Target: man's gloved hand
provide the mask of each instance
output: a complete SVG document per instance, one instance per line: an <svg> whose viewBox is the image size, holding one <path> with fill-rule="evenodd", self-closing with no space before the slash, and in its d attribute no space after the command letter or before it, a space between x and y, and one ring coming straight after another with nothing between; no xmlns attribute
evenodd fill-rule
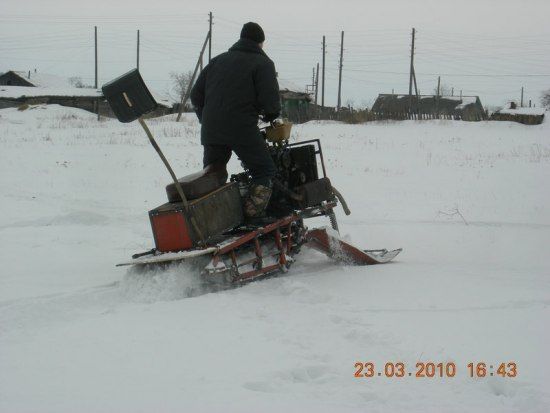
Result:
<svg viewBox="0 0 550 413"><path fill-rule="evenodd" d="M268 123L270 123L274 121L280 115L278 114L264 114L262 118L262 121Z"/></svg>

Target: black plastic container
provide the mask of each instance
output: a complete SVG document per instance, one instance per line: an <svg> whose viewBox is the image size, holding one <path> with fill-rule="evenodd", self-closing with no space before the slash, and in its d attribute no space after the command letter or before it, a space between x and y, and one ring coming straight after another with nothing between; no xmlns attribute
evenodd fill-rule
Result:
<svg viewBox="0 0 550 413"><path fill-rule="evenodd" d="M148 89L140 74L138 69L134 69L119 77L103 85L102 90L104 96L108 102L117 118L120 122L127 123L133 121L157 108L157 103Z"/></svg>

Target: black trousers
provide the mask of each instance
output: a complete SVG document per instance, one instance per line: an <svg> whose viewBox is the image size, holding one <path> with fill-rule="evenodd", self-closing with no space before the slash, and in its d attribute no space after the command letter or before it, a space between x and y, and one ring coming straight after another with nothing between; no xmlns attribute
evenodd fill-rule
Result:
<svg viewBox="0 0 550 413"><path fill-rule="evenodd" d="M204 167L214 163L227 163L232 155L233 150L246 168L250 171L252 178L252 183L270 186L272 181L276 174L276 168L268 149L267 145L264 140L260 138L251 144L243 145L219 145L207 144L203 145L204 150L203 163Z"/></svg>

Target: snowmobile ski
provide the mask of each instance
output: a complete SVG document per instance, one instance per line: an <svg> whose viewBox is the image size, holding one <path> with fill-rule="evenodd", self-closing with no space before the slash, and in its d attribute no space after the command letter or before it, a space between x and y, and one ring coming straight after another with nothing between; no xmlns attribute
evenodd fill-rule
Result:
<svg viewBox="0 0 550 413"><path fill-rule="evenodd" d="M317 228L307 232L306 236L307 242L305 245L317 250L338 261L346 264L359 265L372 265L381 264L389 262L397 256L403 249L398 249L389 251L385 249L375 250L363 250L355 246L348 242L341 239L336 231L325 228Z"/></svg>

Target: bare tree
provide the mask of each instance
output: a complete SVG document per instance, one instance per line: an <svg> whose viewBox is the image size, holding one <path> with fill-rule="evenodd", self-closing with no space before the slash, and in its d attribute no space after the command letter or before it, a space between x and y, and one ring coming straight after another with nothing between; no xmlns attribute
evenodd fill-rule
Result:
<svg viewBox="0 0 550 413"><path fill-rule="evenodd" d="M93 87L91 85L87 85L83 83L82 78L77 76L72 76L74 77L70 77L68 80L71 85L76 88L89 88Z"/></svg>
<svg viewBox="0 0 550 413"><path fill-rule="evenodd" d="M189 71L185 72L170 72L170 78L172 81L172 91L176 98L181 101L181 100L187 91L193 75L193 71Z"/></svg>
<svg viewBox="0 0 550 413"><path fill-rule="evenodd" d="M541 94L541 102L542 106L547 108L550 109L550 89L548 89Z"/></svg>

